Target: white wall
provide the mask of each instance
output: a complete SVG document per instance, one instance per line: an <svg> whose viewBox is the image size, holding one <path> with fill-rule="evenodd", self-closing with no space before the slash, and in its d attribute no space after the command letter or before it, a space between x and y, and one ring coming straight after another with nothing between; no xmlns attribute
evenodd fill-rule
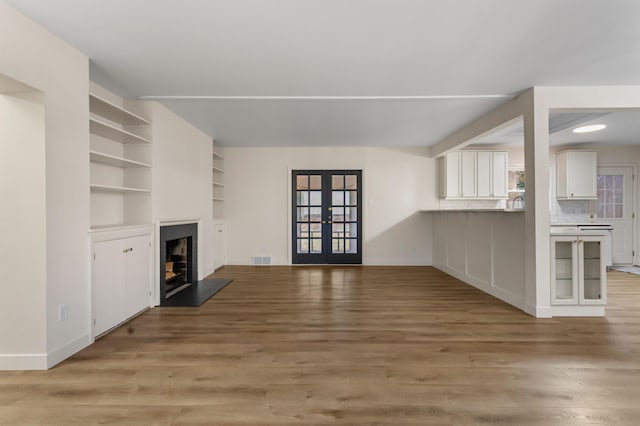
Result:
<svg viewBox="0 0 640 426"><path fill-rule="evenodd" d="M251 264L251 255L271 255L274 264L288 264L290 260L290 170L295 169L363 169L363 263L371 265L431 265L431 225L429 215L420 212L420 208L432 208L436 199L435 160L428 157L428 151L418 149L347 148L225 148L225 173L226 187L225 214L227 226L227 264Z"/></svg>
<svg viewBox="0 0 640 426"><path fill-rule="evenodd" d="M151 106L152 110L153 147L152 174L152 213L153 221L169 221L185 219L196 219L202 221L198 236L199 246L198 269L199 279L213 272L213 227L212 196L212 139L160 104L153 102Z"/></svg>
<svg viewBox="0 0 640 426"><path fill-rule="evenodd" d="M38 340L37 347L46 347L45 353L24 353L23 339L10 339L4 354L24 354L31 364L17 368L44 368L52 365L90 343L89 296L89 249L87 232L89 228L88 95L88 61L86 57L23 16L4 3L0 1L0 73L34 88L44 93L45 111L46 228L46 280L34 283L33 299L46 298L46 321L42 322L42 311L35 305L23 306L21 322L31 328L46 327L46 342ZM68 321L58 322L58 307L63 304L68 306ZM15 368L11 362L1 364L0 368ZM31 243L39 243L43 237L39 234ZM21 285L25 279L10 284ZM23 182L15 181L18 186Z"/></svg>
<svg viewBox="0 0 640 426"><path fill-rule="evenodd" d="M429 213L433 218L434 235L433 242L433 265L447 273L523 310L525 309L525 268L524 213L486 212L452 212L443 211Z"/></svg>
<svg viewBox="0 0 640 426"><path fill-rule="evenodd" d="M3 177L0 181L0 200L4 200L0 209L0 256L3 274L3 296L0 300L0 310L2 317L0 324L0 354L46 354L46 300L43 285L46 281L46 234L45 143L44 100L42 94L35 91L0 95L0 169ZM25 322L25 310L31 313Z"/></svg>

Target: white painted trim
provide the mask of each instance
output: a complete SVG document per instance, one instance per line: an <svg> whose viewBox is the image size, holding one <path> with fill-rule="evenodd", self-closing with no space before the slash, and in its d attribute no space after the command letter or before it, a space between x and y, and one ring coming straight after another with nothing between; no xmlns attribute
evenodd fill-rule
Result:
<svg viewBox="0 0 640 426"><path fill-rule="evenodd" d="M94 342L89 333L71 341L48 354L47 359L47 369L53 367L73 355L90 345Z"/></svg>
<svg viewBox="0 0 640 426"><path fill-rule="evenodd" d="M286 195L287 204L287 265L293 265L292 260L292 252L293 248L292 243L292 216L293 212L292 193L292 173L293 169L291 166L287 166L287 197Z"/></svg>
<svg viewBox="0 0 640 426"><path fill-rule="evenodd" d="M575 305L577 306L551 306L550 308L551 316L556 317L605 317L605 306L602 305L598 306Z"/></svg>
<svg viewBox="0 0 640 426"><path fill-rule="evenodd" d="M186 224L197 223L201 221L201 218L175 218L171 219L164 219L156 220L160 227L161 226L170 226Z"/></svg>
<svg viewBox="0 0 640 426"><path fill-rule="evenodd" d="M265 100L269 101L274 100L283 100L287 101L306 100L351 101L356 100L373 101L382 101L386 100L397 101L432 100L496 99L513 99L517 95L509 94L490 94L486 95L426 95L404 96L256 96L252 95L244 96L226 96L206 95L202 96L182 95L151 95L141 96L137 99L146 100L210 100L214 101L219 100Z"/></svg>
<svg viewBox="0 0 640 426"><path fill-rule="evenodd" d="M526 303L524 311L529 314L537 318L549 318L553 317L552 312L550 307L540 306L534 306Z"/></svg>
<svg viewBox="0 0 640 426"><path fill-rule="evenodd" d="M0 354L0 371L32 370L47 370L47 354Z"/></svg>
<svg viewBox="0 0 640 426"><path fill-rule="evenodd" d="M442 271L465 283L470 285L517 308L526 312L530 313L525 310L524 297L516 295L510 292L494 286L489 285L482 281L476 279L470 276L465 276L465 274L447 266L441 265L433 265L433 267Z"/></svg>

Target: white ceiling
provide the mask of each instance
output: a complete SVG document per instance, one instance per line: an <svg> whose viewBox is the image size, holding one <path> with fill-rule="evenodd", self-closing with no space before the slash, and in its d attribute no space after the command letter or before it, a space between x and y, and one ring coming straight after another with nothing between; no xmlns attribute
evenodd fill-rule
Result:
<svg viewBox="0 0 640 426"><path fill-rule="evenodd" d="M27 15L89 56L92 60L91 79L124 96L337 96L441 96L445 98L414 100L178 100L163 103L225 145L307 146L311 145L428 146L506 100L494 95L511 96L533 85L587 85L640 84L640 1L632 0L446 0L48 0L6 0Z"/></svg>
<svg viewBox="0 0 640 426"><path fill-rule="evenodd" d="M571 113L551 112L549 125L550 131L549 145L554 146L577 144L604 144L627 145L640 145L640 111L635 110L621 111L608 111L586 110L582 113ZM510 126L503 128L474 141L473 145L522 145L524 141L523 120L518 120ZM606 128L600 131L579 134L573 133L573 129L590 124L606 124ZM588 114L592 114L596 117L590 118Z"/></svg>

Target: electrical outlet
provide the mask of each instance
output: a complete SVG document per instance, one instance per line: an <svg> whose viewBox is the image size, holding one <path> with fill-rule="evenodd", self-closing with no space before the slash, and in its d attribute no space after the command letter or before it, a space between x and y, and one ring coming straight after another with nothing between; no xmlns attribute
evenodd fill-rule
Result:
<svg viewBox="0 0 640 426"><path fill-rule="evenodd" d="M59 307L58 316L59 322L62 322L67 320L68 318L68 307L65 303L65 305L60 305Z"/></svg>

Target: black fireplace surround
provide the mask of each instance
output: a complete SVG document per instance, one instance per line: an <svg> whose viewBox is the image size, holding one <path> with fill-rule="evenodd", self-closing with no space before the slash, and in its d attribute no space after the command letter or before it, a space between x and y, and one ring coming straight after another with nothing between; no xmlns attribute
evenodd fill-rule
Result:
<svg viewBox="0 0 640 426"><path fill-rule="evenodd" d="M160 293L160 306L164 305L167 299L167 294L171 286L167 284L166 275L167 261L173 261L177 259L167 259L167 242L170 246L173 241L182 239L186 239L186 253L183 259L178 259L178 262L183 262L182 269L184 269L183 283L190 284L196 284L198 280L197 266L198 264L197 223L189 223L191 224L172 225L160 227L159 261Z"/></svg>

